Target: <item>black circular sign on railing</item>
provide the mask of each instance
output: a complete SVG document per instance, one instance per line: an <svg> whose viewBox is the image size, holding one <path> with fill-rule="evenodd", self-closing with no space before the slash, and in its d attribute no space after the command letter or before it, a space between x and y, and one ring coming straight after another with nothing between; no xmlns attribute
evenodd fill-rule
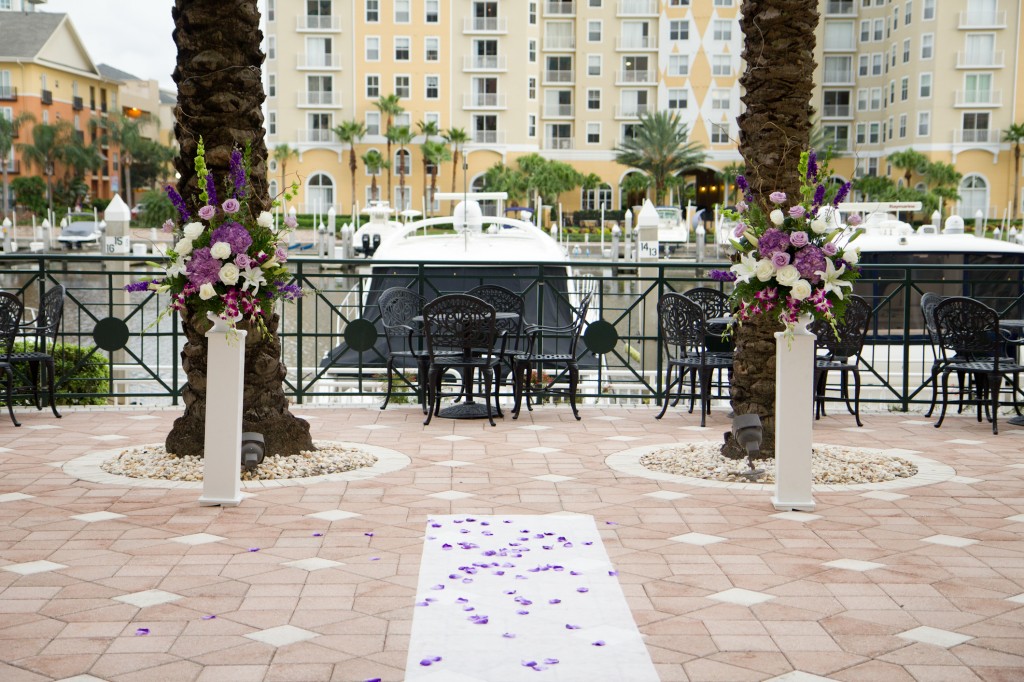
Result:
<svg viewBox="0 0 1024 682"><path fill-rule="evenodd" d="M611 352L618 343L619 337L617 330L612 324L604 320L598 320L589 324L587 329L583 335L583 339L587 349L596 354L603 354Z"/></svg>
<svg viewBox="0 0 1024 682"><path fill-rule="evenodd" d="M344 331L344 340L351 349L360 352L365 352L373 348L376 343L378 336L378 331L375 325L370 321L363 319L357 319L349 322Z"/></svg>
<svg viewBox="0 0 1024 682"><path fill-rule="evenodd" d="M105 351L111 352L123 349L127 345L130 335L129 327L121 318L109 317L99 320L96 324L93 331L93 339L97 346Z"/></svg>

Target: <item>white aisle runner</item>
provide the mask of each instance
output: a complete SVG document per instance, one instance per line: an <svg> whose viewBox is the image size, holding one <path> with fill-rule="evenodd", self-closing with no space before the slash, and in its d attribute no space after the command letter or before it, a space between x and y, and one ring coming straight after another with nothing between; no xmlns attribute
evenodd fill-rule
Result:
<svg viewBox="0 0 1024 682"><path fill-rule="evenodd" d="M532 516L442 515L428 520L406 671L405 680L447 682L512 682L518 680L555 680L563 682L658 682L658 677L591 516Z"/></svg>

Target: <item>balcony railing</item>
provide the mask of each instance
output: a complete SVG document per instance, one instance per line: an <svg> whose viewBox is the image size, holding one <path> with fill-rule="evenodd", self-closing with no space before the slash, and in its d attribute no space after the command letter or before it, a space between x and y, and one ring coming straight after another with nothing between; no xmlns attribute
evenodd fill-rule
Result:
<svg viewBox="0 0 1024 682"><path fill-rule="evenodd" d="M852 107L848 104L834 105L823 105L823 117L830 118L847 118L851 116Z"/></svg>
<svg viewBox="0 0 1024 682"><path fill-rule="evenodd" d="M560 137L551 137L545 139L544 146L545 149L567 150L574 148L574 142L572 138Z"/></svg>
<svg viewBox="0 0 1024 682"><path fill-rule="evenodd" d="M84 106L83 98L75 96L72 101L72 106L73 110L78 111L83 110Z"/></svg>
<svg viewBox="0 0 1024 682"><path fill-rule="evenodd" d="M297 57L298 68L303 69L342 69L342 64L341 56L337 54L310 53L299 53Z"/></svg>
<svg viewBox="0 0 1024 682"><path fill-rule="evenodd" d="M569 1L548 0L544 5L545 15L571 16L576 14L575 2Z"/></svg>
<svg viewBox="0 0 1024 682"><path fill-rule="evenodd" d="M298 93L298 106L337 107L342 107L342 99L340 94L332 91L302 91Z"/></svg>
<svg viewBox="0 0 1024 682"><path fill-rule="evenodd" d="M48 105L53 103L53 95L52 91L43 89L41 92L41 103Z"/></svg>
<svg viewBox="0 0 1024 682"><path fill-rule="evenodd" d="M825 12L827 16L851 16L856 14L856 9L854 0L827 0L825 7Z"/></svg>
<svg viewBox="0 0 1024 682"><path fill-rule="evenodd" d="M854 77L852 69L845 70L835 69L825 71L823 80L823 84L830 85L845 85L854 83Z"/></svg>
<svg viewBox="0 0 1024 682"><path fill-rule="evenodd" d="M333 131L329 129L317 129L301 129L298 136L300 142L311 143L332 143L338 141Z"/></svg>
<svg viewBox="0 0 1024 682"><path fill-rule="evenodd" d="M637 84L641 83L655 83L657 79L657 75L655 71L643 70L626 70L617 72L616 77L616 83L623 83Z"/></svg>
<svg viewBox="0 0 1024 682"><path fill-rule="evenodd" d="M963 29L1004 28L1007 26L1007 16L1005 11L964 11L959 13L959 19L958 28Z"/></svg>
<svg viewBox="0 0 1024 682"><path fill-rule="evenodd" d="M615 107L615 118L636 118L641 115L650 113L653 111L653 107L648 104L631 104L627 105L620 105Z"/></svg>
<svg viewBox="0 0 1024 682"><path fill-rule="evenodd" d="M464 19L463 33L507 33L507 18L503 17L472 17Z"/></svg>
<svg viewBox="0 0 1024 682"><path fill-rule="evenodd" d="M642 36L634 37L618 36L616 39L616 50L657 50L657 38L654 36Z"/></svg>
<svg viewBox="0 0 1024 682"><path fill-rule="evenodd" d="M473 131L472 141L476 144L504 144L505 135L503 131L481 131Z"/></svg>
<svg viewBox="0 0 1024 682"><path fill-rule="evenodd" d="M544 75L544 83L551 83L570 84L574 82L575 78L575 72L570 70L545 70Z"/></svg>
<svg viewBox="0 0 1024 682"><path fill-rule="evenodd" d="M340 31L342 27L340 17L327 15L307 15L307 16L297 16L297 31Z"/></svg>
<svg viewBox="0 0 1024 682"><path fill-rule="evenodd" d="M1001 90L958 90L956 93L956 107L984 107L989 106L996 107L1002 105Z"/></svg>
<svg viewBox="0 0 1024 682"><path fill-rule="evenodd" d="M8 86L2 86L0 89L0 101L16 101L18 96L17 89L16 87Z"/></svg>
<svg viewBox="0 0 1024 682"><path fill-rule="evenodd" d="M659 12L659 4L658 0L620 0L617 4L617 16L621 17L630 16L658 16Z"/></svg>
<svg viewBox="0 0 1024 682"><path fill-rule="evenodd" d="M957 51L957 68L1001 68L1005 64L1003 51L997 51L986 54L973 54L963 51Z"/></svg>
<svg viewBox="0 0 1024 682"><path fill-rule="evenodd" d="M954 134L954 142L957 144L975 144L994 145L999 144L1002 136L1002 131L995 129L957 129Z"/></svg>
<svg viewBox="0 0 1024 682"><path fill-rule="evenodd" d="M493 55L473 55L464 57L464 70L469 71L503 71L507 70L507 59L505 56Z"/></svg>
<svg viewBox="0 0 1024 682"><path fill-rule="evenodd" d="M545 105L543 111L543 116L546 118L554 118L569 117L573 116L574 108L573 104L554 104L550 105Z"/></svg>
<svg viewBox="0 0 1024 682"><path fill-rule="evenodd" d="M575 35L546 35L544 38L543 48L546 50L570 50L575 49L576 43Z"/></svg>
<svg viewBox="0 0 1024 682"><path fill-rule="evenodd" d="M506 99L505 95L496 93L473 93L469 94L464 94L463 103L464 108L506 108Z"/></svg>

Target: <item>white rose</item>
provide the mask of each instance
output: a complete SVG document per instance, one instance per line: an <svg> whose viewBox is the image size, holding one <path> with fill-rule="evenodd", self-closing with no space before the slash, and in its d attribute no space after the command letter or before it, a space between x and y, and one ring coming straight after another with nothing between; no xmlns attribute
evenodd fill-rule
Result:
<svg viewBox="0 0 1024 682"><path fill-rule="evenodd" d="M859 260L859 249L848 249L843 251L842 259L848 263L852 265L856 265Z"/></svg>
<svg viewBox="0 0 1024 682"><path fill-rule="evenodd" d="M754 275L762 282L767 282L775 275L775 268L772 262L768 259L761 259L756 263Z"/></svg>
<svg viewBox="0 0 1024 682"><path fill-rule="evenodd" d="M800 274L797 268L793 265L786 265L776 271L776 278L779 284L785 286L793 286L800 278Z"/></svg>
<svg viewBox="0 0 1024 682"><path fill-rule="evenodd" d="M819 235L825 233L828 229L828 223L826 219L820 216L811 221L811 228L814 233Z"/></svg>
<svg viewBox="0 0 1024 682"><path fill-rule="evenodd" d="M217 242L211 246L210 251L211 256L222 260L231 257L231 246L226 242Z"/></svg>
<svg viewBox="0 0 1024 682"><path fill-rule="evenodd" d="M238 267L232 263L227 263L222 266L219 272L220 281L225 284L231 286L236 285L240 276L240 271Z"/></svg>
<svg viewBox="0 0 1024 682"><path fill-rule="evenodd" d="M213 283L204 283L199 290L199 295L202 300L208 300L216 296L216 292Z"/></svg>
<svg viewBox="0 0 1024 682"><path fill-rule="evenodd" d="M770 212L769 217L772 223L777 226L781 226L784 222L785 216L781 209L776 209Z"/></svg>
<svg viewBox="0 0 1024 682"><path fill-rule="evenodd" d="M176 244L173 251L180 256L185 256L191 253L193 249L192 239L183 236Z"/></svg>
<svg viewBox="0 0 1024 682"><path fill-rule="evenodd" d="M791 286L790 295L794 300L802 301L812 294L812 288L809 282L804 279L799 279Z"/></svg>
<svg viewBox="0 0 1024 682"><path fill-rule="evenodd" d="M273 225L273 215L266 211L262 211L258 216L256 221L259 226L266 228L271 228Z"/></svg>
<svg viewBox="0 0 1024 682"><path fill-rule="evenodd" d="M199 222L192 222L185 225L183 229L184 236L190 240L196 239L204 231L204 225Z"/></svg>

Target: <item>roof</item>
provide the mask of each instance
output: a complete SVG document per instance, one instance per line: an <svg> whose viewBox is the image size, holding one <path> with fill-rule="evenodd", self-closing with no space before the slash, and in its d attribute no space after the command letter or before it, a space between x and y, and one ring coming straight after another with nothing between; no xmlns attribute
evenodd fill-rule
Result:
<svg viewBox="0 0 1024 682"><path fill-rule="evenodd" d="M31 59L36 57L67 15L62 13L50 13L34 12L30 13L4 12L0 14L0 57L7 57Z"/></svg>
<svg viewBox="0 0 1024 682"><path fill-rule="evenodd" d="M160 89L159 92L159 100L161 104L166 104L175 105L177 102L177 96L176 92L170 90Z"/></svg>
<svg viewBox="0 0 1024 682"><path fill-rule="evenodd" d="M107 64L103 63L97 65L97 69L102 76L112 80L123 81L131 81L144 80L134 75Z"/></svg>

